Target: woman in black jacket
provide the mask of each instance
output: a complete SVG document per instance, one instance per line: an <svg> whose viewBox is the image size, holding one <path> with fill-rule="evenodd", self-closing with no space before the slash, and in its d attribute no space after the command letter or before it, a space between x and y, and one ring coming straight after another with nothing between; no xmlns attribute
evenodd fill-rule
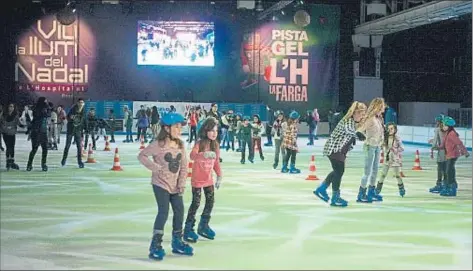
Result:
<svg viewBox="0 0 473 271"><path fill-rule="evenodd" d="M34 107L33 112L33 120L31 124L31 135L32 149L29 155L29 158L27 166L27 171L31 171L34 158L40 144L42 149L42 153L41 166L43 171L49 170L46 164L47 160L48 148L48 126L47 121L51 114L51 110L45 97L39 97Z"/></svg>
<svg viewBox="0 0 473 271"><path fill-rule="evenodd" d="M11 103L9 104L7 109L0 118L0 130L2 131L3 139L5 143L6 149L6 164L7 170L12 169L18 170L19 166L15 162L14 156L15 152L14 152L16 140L17 127L22 126L20 123L18 113L16 110L15 105Z"/></svg>

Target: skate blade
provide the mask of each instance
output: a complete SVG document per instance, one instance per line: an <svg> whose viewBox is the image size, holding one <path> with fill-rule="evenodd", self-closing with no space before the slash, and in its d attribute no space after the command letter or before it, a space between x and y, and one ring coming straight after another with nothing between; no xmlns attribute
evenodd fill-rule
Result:
<svg viewBox="0 0 473 271"><path fill-rule="evenodd" d="M327 198L322 197L322 195L320 195L315 191L313 191L313 194L320 199L325 202L327 202L331 199L329 197Z"/></svg>
<svg viewBox="0 0 473 271"><path fill-rule="evenodd" d="M210 240L214 240L215 238L216 237L209 236L202 233L198 233L199 235L205 238Z"/></svg>
<svg viewBox="0 0 473 271"><path fill-rule="evenodd" d="M174 249L173 248L172 253L175 254L185 256L192 256L194 255L192 251L192 253L185 253L185 252Z"/></svg>
<svg viewBox="0 0 473 271"><path fill-rule="evenodd" d="M331 203L330 206L337 207L346 207L349 205L347 204L343 204Z"/></svg>
<svg viewBox="0 0 473 271"><path fill-rule="evenodd" d="M164 257L165 256L161 257L162 256L156 256L152 254L148 255L148 258L151 260L158 261L162 261Z"/></svg>

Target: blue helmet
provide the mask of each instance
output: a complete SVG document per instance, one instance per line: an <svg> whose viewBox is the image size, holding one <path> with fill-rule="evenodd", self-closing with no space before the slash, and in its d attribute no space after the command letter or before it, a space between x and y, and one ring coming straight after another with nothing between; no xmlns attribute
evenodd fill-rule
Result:
<svg viewBox="0 0 473 271"><path fill-rule="evenodd" d="M283 115L284 117L284 112L281 110L279 110L275 112L275 116Z"/></svg>
<svg viewBox="0 0 473 271"><path fill-rule="evenodd" d="M436 115L435 121L437 121L442 122L445 117L445 115L441 114L437 116Z"/></svg>
<svg viewBox="0 0 473 271"><path fill-rule="evenodd" d="M164 126L171 126L175 124L180 123L183 125L186 125L186 123L185 119L181 114L173 112L170 112L163 115L160 121L160 124Z"/></svg>
<svg viewBox="0 0 473 271"><path fill-rule="evenodd" d="M249 116L244 116L243 119L244 121L248 120L249 122L250 118Z"/></svg>
<svg viewBox="0 0 473 271"><path fill-rule="evenodd" d="M300 114L296 111L292 111L289 115L289 118L293 119L297 119L300 118Z"/></svg>
<svg viewBox="0 0 473 271"><path fill-rule="evenodd" d="M454 119L448 116L445 116L442 121L445 126L449 126L451 127L455 126L456 123Z"/></svg>

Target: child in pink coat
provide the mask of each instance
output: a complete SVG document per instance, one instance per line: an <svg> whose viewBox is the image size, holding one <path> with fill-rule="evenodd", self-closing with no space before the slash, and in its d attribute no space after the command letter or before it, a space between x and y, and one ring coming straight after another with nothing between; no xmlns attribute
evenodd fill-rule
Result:
<svg viewBox="0 0 473 271"><path fill-rule="evenodd" d="M203 188L206 200L205 205L198 228L197 233L203 237L212 240L215 238L215 232L209 226L209 222L214 203L214 183L212 176L212 170L217 174L217 179L215 186L218 190L222 179L222 174L219 160L220 156L219 144L217 140L218 134L218 122L214 117L209 117L204 122L199 132L199 139L194 146L190 154L190 159L194 161L192 169L192 175L191 179L192 191L193 196L192 201L185 224L184 235L184 239L189 242L196 242L199 236L194 232L195 218L197 211L200 205L202 189Z"/></svg>
<svg viewBox="0 0 473 271"><path fill-rule="evenodd" d="M440 193L441 196L456 196L457 192L456 172L455 168L455 164L458 158L462 156L468 157L470 155L467 150L463 143L460 139L458 134L455 130L454 127L456 123L454 119L446 115L442 121L443 125L442 129L446 134L439 148L445 149L446 161L446 175L447 179L445 185Z"/></svg>

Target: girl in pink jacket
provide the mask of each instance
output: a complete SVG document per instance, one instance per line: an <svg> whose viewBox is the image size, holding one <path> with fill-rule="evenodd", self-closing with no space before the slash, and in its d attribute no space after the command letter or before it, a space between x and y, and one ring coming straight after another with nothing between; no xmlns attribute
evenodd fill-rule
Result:
<svg viewBox="0 0 473 271"><path fill-rule="evenodd" d="M463 143L459 138L458 134L454 128L455 124L456 124L454 119L448 116L443 119L443 125L442 129L446 134L440 148L445 149L446 161L446 173L447 177L445 185L440 193L441 196L456 196L457 188L455 165L457 160L460 156L464 156L468 157L469 153Z"/></svg>
<svg viewBox="0 0 473 271"><path fill-rule="evenodd" d="M218 122L214 117L209 117L204 122L199 131L199 139L194 146L190 154L190 159L194 161L192 169L191 183L192 187L192 201L185 224L184 235L184 239L189 242L196 242L199 236L194 232L195 218L197 211L200 205L202 189L203 188L206 200L204 209L198 227L197 233L203 237L212 240L215 238L215 232L209 226L209 222L214 203L214 182L212 176L212 170L217 174L217 181L215 186L218 190L222 179L222 174L219 160L220 156L219 144L217 140L218 134Z"/></svg>

